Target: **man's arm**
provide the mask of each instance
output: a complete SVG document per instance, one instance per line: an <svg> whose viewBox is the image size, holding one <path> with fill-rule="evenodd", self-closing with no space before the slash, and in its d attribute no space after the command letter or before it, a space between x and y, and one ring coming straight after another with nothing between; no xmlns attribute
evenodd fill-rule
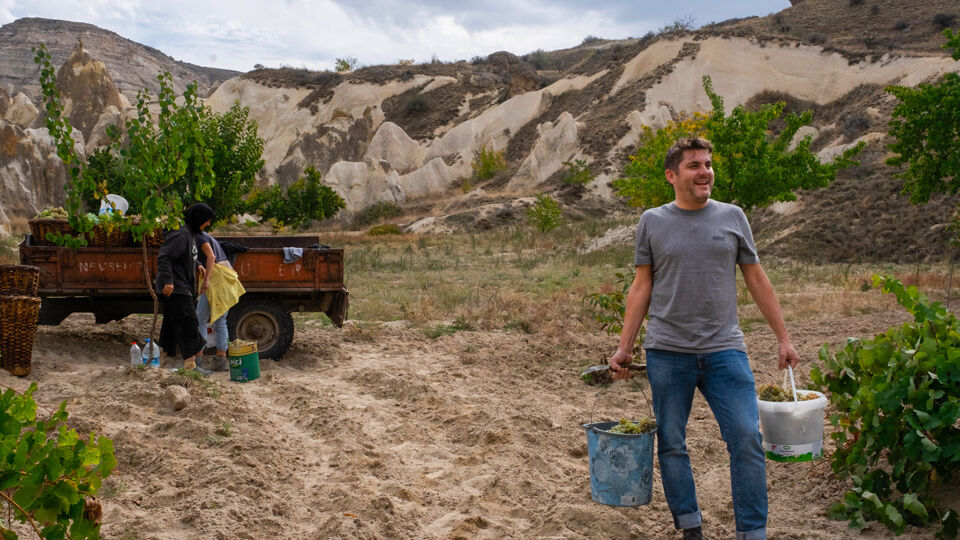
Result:
<svg viewBox="0 0 960 540"><path fill-rule="evenodd" d="M780 307L771 283L768 277L760 264L749 264L741 263L739 266L747 287L753 299L776 336L778 343L779 369L785 369L789 365L794 368L799 363L799 356L792 345L785 325Z"/></svg>
<svg viewBox="0 0 960 540"><path fill-rule="evenodd" d="M623 326L618 349L609 362L611 370L615 372L614 378L620 378L621 366L631 363L633 349L641 325L648 312L652 288L652 265L641 265L636 267L636 274L627 295ZM629 369L623 369L622 378L629 377Z"/></svg>

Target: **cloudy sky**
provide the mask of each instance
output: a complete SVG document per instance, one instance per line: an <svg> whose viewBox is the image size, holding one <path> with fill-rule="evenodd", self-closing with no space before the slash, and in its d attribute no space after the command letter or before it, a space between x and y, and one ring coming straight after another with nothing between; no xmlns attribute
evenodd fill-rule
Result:
<svg viewBox="0 0 960 540"><path fill-rule="evenodd" d="M668 3L661 0L488 0L481 2L433 0L0 0L0 25L25 17L40 17L90 23L158 49L177 59L201 65L248 71L257 63L270 67L285 65L319 70L332 68L336 57L355 57L363 65L396 63L399 58L424 62L436 56L440 60L468 59L504 49L522 56L537 49L552 50L576 46L589 35L610 39L641 36L680 19L692 21L695 26L736 17L764 16L790 6L789 0L680 0Z"/></svg>

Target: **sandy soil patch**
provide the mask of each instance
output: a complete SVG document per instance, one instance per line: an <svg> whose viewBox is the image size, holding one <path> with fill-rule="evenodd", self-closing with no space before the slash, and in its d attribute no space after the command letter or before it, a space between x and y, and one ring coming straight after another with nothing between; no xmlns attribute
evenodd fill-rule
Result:
<svg viewBox="0 0 960 540"><path fill-rule="evenodd" d="M581 367L605 362L616 341L602 334L541 336L510 332L462 332L432 340L402 324L379 327L357 326L338 330L301 320L293 349L282 362L262 361L262 379L244 384L231 382L224 372L211 377L212 384L190 383L191 404L175 413L161 400L166 386L184 382L168 370L137 370L126 367L127 345L145 326L143 317L97 326L89 316L73 315L58 327L40 327L36 341L33 373L24 380L0 374L0 384L22 390L36 380L38 402L49 409L66 399L72 424L83 433L93 429L114 439L119 466L105 484L103 533L105 538L676 538L657 472L652 504L637 508L613 508L591 502L584 423L647 413L644 395L631 383L620 382L602 391L578 381ZM795 539L864 538L825 516L825 508L847 488L844 482L833 478L827 460L806 464L768 463L771 537ZM698 393L689 425L689 443L707 535L729 539L734 533L727 455L709 407ZM899 310L791 325L801 355L810 362L823 342L840 343L849 335L868 336L906 318ZM765 327L746 334L758 382L776 382L774 337ZM874 523L864 533L872 539L894 536ZM929 531L908 530L908 536L933 536Z"/></svg>

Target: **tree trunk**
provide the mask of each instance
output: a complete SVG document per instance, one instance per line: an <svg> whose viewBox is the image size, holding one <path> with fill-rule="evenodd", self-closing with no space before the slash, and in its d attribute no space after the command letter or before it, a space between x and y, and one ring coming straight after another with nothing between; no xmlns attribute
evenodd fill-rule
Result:
<svg viewBox="0 0 960 540"><path fill-rule="evenodd" d="M144 234L142 241L142 250L143 270L145 282L153 301L153 316L149 338L151 344L156 344L155 338L158 315L159 307L159 301L153 286L149 270L149 261L147 247L147 234ZM152 356L152 350L148 352L148 356Z"/></svg>

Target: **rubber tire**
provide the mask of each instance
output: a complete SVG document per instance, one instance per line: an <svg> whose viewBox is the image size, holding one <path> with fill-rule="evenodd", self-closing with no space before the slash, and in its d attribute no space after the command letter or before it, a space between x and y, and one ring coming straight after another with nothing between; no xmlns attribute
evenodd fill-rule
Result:
<svg viewBox="0 0 960 540"><path fill-rule="evenodd" d="M229 309L227 320L229 337L231 341L236 339L253 340L258 342L259 357L277 359L281 358L291 346L294 334L294 323L289 310L283 302L271 296L254 294L242 296L238 304ZM258 338L251 333L255 325L259 325L263 334Z"/></svg>

